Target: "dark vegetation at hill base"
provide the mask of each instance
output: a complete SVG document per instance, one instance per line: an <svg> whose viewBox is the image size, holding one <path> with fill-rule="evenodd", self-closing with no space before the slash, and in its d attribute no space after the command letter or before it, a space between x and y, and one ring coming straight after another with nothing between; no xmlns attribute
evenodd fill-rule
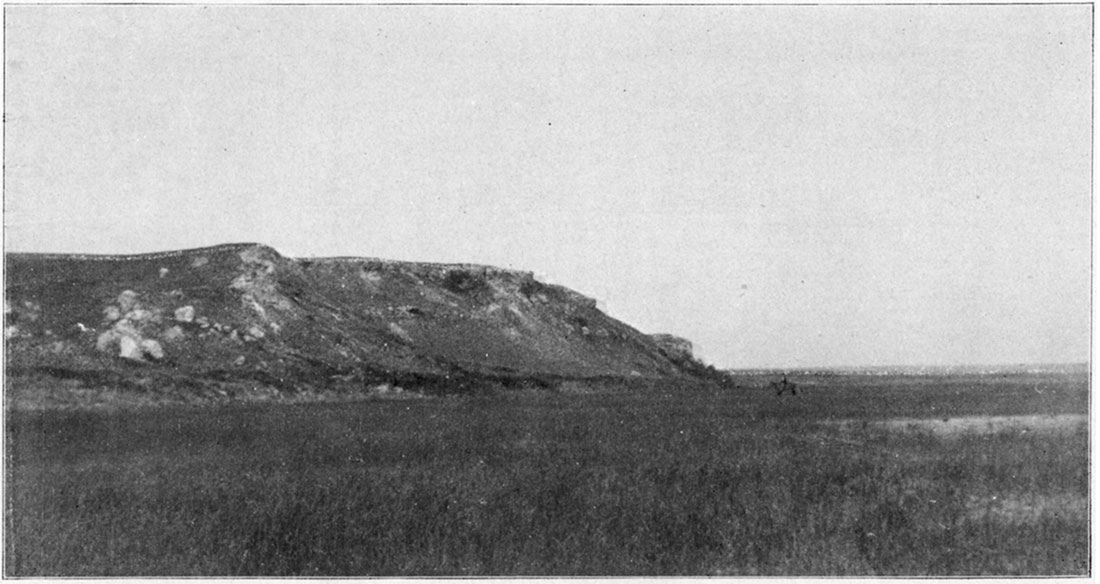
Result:
<svg viewBox="0 0 1100 584"><path fill-rule="evenodd" d="M16 401L33 399L39 386L63 387L68 394L125 393L171 400L286 397L295 395L422 394L464 393L485 388L555 388L573 380L672 379L686 382L725 381L725 375L691 357L689 342L667 335L646 335L600 312L595 301L566 288L540 282L529 273L476 265L412 263L363 258L290 259L261 244L234 244L201 249L132 256L95 256L7 254L5 313L7 370Z"/></svg>

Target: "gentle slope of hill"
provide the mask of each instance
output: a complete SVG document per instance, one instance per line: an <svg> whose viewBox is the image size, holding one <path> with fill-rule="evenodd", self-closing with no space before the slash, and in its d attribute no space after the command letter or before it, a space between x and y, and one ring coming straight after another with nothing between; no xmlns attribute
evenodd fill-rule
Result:
<svg viewBox="0 0 1100 584"><path fill-rule="evenodd" d="M208 390L212 383L240 382L285 390L319 387L357 388L381 384L439 387L489 379L508 384L549 384L569 378L616 377L679 378L707 374L698 362L598 310L595 301L566 288L539 282L529 273L484 266L413 263L364 258L291 259L259 244L233 244L200 249L130 256L7 254L6 336L8 374L43 372L56 376L120 382L136 378L146 385L168 382Z"/></svg>

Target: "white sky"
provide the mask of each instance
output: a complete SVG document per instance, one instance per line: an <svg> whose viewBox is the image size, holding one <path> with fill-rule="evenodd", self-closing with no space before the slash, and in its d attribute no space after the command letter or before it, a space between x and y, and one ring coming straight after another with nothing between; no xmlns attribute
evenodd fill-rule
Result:
<svg viewBox="0 0 1100 584"><path fill-rule="evenodd" d="M484 263L529 270L604 301L609 313L646 332L669 332L693 339L705 359L721 367L1053 362L1089 360L1092 7L1087 5L987 6L540 7L402 6L383 7L15 6L5 7L5 243L8 250L131 253L244 241L264 242L290 256L363 255L409 260Z"/></svg>

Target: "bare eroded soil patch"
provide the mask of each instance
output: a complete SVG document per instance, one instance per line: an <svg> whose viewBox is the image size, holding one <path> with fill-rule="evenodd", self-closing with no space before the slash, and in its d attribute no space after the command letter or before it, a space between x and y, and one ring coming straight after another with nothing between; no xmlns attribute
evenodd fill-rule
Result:
<svg viewBox="0 0 1100 584"><path fill-rule="evenodd" d="M1007 493L1002 495L970 496L967 501L968 518L978 520L987 517L1003 522L1012 523L1035 523L1047 516L1062 517L1087 517L1089 511L1087 497L1072 493L1050 494Z"/></svg>
<svg viewBox="0 0 1100 584"><path fill-rule="evenodd" d="M938 435L948 436L969 433L992 433L1008 430L1017 430L1021 432L1039 432L1048 433L1071 432L1088 425L1088 416L1081 414L1065 414L1052 416L1032 415L1010 416L975 416L933 419L914 419L902 418L868 422L848 420L839 423L846 428L864 424L889 430L910 431L928 431Z"/></svg>

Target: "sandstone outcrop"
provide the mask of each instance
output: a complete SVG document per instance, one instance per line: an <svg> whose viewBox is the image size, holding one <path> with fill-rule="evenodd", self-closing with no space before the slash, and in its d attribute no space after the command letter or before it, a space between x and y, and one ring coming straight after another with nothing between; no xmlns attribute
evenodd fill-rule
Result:
<svg viewBox="0 0 1100 584"><path fill-rule="evenodd" d="M595 300L566 288L537 281L531 273L478 265L399 262L372 258L289 258L259 244L234 244L201 249L130 256L8 254L5 314L9 373L39 368L118 371L122 363L141 363L142 375L162 375L169 379L243 381L287 390L316 386L352 388L439 386L476 380L545 380L602 377L674 377L699 375L702 367L692 359L690 342L665 335L648 336L598 310ZM63 341L66 351L50 352L47 364L42 347Z"/></svg>
<svg viewBox="0 0 1100 584"><path fill-rule="evenodd" d="M694 358L693 350L693 346L690 340L670 334L653 334L649 336L661 349L665 354L678 361L690 360Z"/></svg>

